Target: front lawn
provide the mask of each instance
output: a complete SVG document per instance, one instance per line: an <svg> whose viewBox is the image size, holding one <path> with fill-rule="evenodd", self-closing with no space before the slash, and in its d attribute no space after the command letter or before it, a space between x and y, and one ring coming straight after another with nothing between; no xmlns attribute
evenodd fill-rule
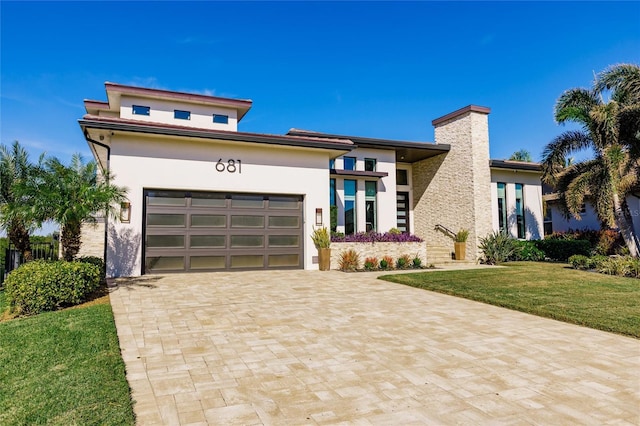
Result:
<svg viewBox="0 0 640 426"><path fill-rule="evenodd" d="M528 262L514 262L505 264L506 268L429 272L384 276L380 278L385 280L470 299L593 328L636 337L640 337L640 280L574 270L564 264Z"/></svg>
<svg viewBox="0 0 640 426"><path fill-rule="evenodd" d="M0 424L22 425L33 424L71 425L134 425L134 418L129 388L125 378L125 368L120 353L113 317L109 303L102 302L88 306L46 313L31 317L0 322ZM0 314L6 309L4 292L0 292Z"/></svg>

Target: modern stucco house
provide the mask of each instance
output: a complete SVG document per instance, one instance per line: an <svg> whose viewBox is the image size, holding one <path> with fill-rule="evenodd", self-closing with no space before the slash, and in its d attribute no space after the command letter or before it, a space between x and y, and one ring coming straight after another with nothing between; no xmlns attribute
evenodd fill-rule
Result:
<svg viewBox="0 0 640 426"><path fill-rule="evenodd" d="M99 166L113 175L115 184L128 187L128 203L123 204L120 221L109 220L104 227L84 232L85 250L92 248L88 240L104 241L108 276L136 276L144 273L259 268L294 268L317 269L317 253L309 237L315 226L329 226L331 205L338 211L337 229L346 233L369 231L385 232L394 227L423 237L428 247L452 247L452 239L440 230L470 230L466 258L476 259L479 239L502 227L523 238L539 238L542 234L542 199L539 170L522 163L489 161L489 108L471 105L433 120L435 143L367 138L294 129L283 135L261 134L238 131L238 124L251 108L251 101L106 83L107 101L85 100L86 115L78 122Z"/></svg>

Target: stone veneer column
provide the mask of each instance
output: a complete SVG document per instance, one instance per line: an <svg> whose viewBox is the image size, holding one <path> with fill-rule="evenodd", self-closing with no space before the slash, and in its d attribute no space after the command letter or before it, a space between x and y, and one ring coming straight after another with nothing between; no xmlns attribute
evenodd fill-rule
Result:
<svg viewBox="0 0 640 426"><path fill-rule="evenodd" d="M412 164L415 233L426 240L427 245L432 245L453 248L453 239L434 229L436 225L440 224L455 232L462 228L467 228L470 232L467 242L467 259L477 259L479 239L492 232L489 155L488 116L490 109L471 105L434 120L432 124L435 128L435 143L440 144L450 144L450 152Z"/></svg>

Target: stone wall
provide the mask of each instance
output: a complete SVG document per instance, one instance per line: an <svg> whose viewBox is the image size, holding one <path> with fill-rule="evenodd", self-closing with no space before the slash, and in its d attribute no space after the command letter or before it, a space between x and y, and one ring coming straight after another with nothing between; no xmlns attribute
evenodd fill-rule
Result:
<svg viewBox="0 0 640 426"><path fill-rule="evenodd" d="M376 257L379 261L385 256L391 256L395 261L401 256L406 254L412 259L417 256L421 259L423 265L427 265L426 243L422 242L383 242L367 243L343 242L337 243L331 243L331 269L337 269L340 261L341 254L350 249L356 250L360 258L360 263L359 267L363 268L365 258L370 257Z"/></svg>
<svg viewBox="0 0 640 426"><path fill-rule="evenodd" d="M105 228L105 222L103 218L98 218L96 223L83 223L81 230L81 245L78 257L85 256L95 256L104 259Z"/></svg>
<svg viewBox="0 0 640 426"><path fill-rule="evenodd" d="M491 187L491 180L489 164L488 108L469 106L434 121L436 144L449 144L451 148L447 153L412 164L415 233L432 245L447 247L452 246L452 238L435 229L436 225L442 225L454 232L464 227L470 231L467 246L466 259L477 259L479 239L492 232Z"/></svg>

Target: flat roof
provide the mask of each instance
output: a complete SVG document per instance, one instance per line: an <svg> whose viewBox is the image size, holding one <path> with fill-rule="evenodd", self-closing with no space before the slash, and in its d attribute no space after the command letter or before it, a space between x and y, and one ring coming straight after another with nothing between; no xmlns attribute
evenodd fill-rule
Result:
<svg viewBox="0 0 640 426"><path fill-rule="evenodd" d="M137 133L154 134L211 139L257 143L323 149L350 151L355 148L354 143L348 139L340 138L324 138L308 136L277 135L206 129L195 129L191 127L111 117L99 116L88 114L78 121L82 129L95 129L114 130Z"/></svg>
<svg viewBox="0 0 640 426"><path fill-rule="evenodd" d="M404 141L396 140L341 135L324 133L293 128L288 131L286 135L299 136L311 136L323 138L328 138L347 139L352 141L357 147L366 148L395 150L396 154L396 162L402 162L413 163L427 158L446 153L450 150L450 145L425 142Z"/></svg>
<svg viewBox="0 0 640 426"><path fill-rule="evenodd" d="M489 164L491 168L505 169L538 172L542 172L542 167L540 163L508 160L489 160Z"/></svg>

